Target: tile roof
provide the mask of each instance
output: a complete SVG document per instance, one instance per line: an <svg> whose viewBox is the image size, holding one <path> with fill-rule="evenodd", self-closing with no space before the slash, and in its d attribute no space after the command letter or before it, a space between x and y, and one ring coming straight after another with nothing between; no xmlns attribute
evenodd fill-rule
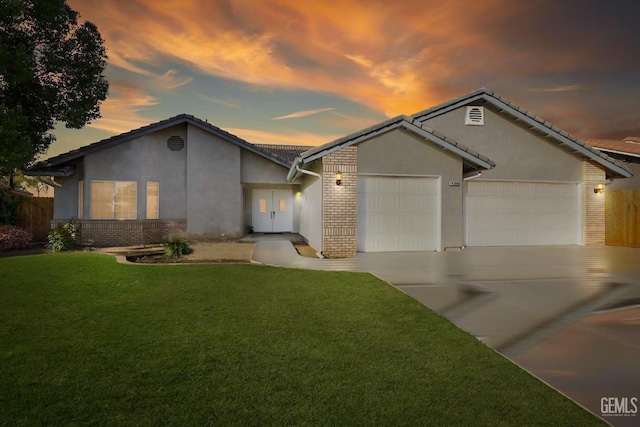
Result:
<svg viewBox="0 0 640 427"><path fill-rule="evenodd" d="M630 142L625 142L631 140L627 138L623 141L610 139L588 138L583 138L583 141L594 147L598 149L613 151L621 153L626 153L638 156L640 156L640 143Z"/></svg>
<svg viewBox="0 0 640 427"><path fill-rule="evenodd" d="M254 146L270 156L275 158L279 158L290 164L292 164L296 157L300 156L300 154L313 148L313 146L291 145L262 144L253 144Z"/></svg>
<svg viewBox="0 0 640 427"><path fill-rule="evenodd" d="M636 143L640 143L640 137L630 137L632 136L624 138L624 141Z"/></svg>
<svg viewBox="0 0 640 427"><path fill-rule="evenodd" d="M553 138L561 144L566 146L588 158L595 161L611 171L621 176L629 177L633 175L627 166L622 162L594 148L552 124L503 98L497 94L485 88L481 88L461 96L412 115L413 118L422 121L435 117L476 101L480 101L488 103L499 109L500 112L527 123L531 129Z"/></svg>
<svg viewBox="0 0 640 427"><path fill-rule="evenodd" d="M210 133L271 160L285 167L289 167L291 163L290 157L289 150L264 149L236 136L192 115L186 114L181 114L176 116L132 130L50 158L37 163L30 167L25 172L35 175L39 172L50 172L58 169L71 161L112 146L144 136L157 131L185 123L194 125Z"/></svg>

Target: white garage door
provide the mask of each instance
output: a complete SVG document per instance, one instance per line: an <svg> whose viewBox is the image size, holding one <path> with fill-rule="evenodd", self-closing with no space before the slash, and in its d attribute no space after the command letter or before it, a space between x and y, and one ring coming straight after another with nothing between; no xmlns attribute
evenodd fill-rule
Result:
<svg viewBox="0 0 640 427"><path fill-rule="evenodd" d="M581 206L578 196L578 186L574 183L491 182L487 181L469 181L466 198L467 246L505 246L580 244L581 228Z"/></svg>
<svg viewBox="0 0 640 427"><path fill-rule="evenodd" d="M360 177L358 183L358 250L362 252L403 251L433 251L438 249L439 222L438 217L439 207L438 178L383 177Z"/></svg>

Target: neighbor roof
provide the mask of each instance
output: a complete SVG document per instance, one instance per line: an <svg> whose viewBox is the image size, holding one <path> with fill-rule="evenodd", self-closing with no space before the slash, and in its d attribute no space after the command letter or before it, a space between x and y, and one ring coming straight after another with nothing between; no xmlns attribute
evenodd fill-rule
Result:
<svg viewBox="0 0 640 427"><path fill-rule="evenodd" d="M167 128L186 123L193 125L222 139L228 141L288 168L292 164L285 149L280 151L262 148L250 143L207 122L187 114L182 114L118 135L111 137L45 160L35 164L25 171L25 175L41 175L68 176L74 173L75 169L66 163L93 153Z"/></svg>
<svg viewBox="0 0 640 427"><path fill-rule="evenodd" d="M0 189L5 190L11 193L16 195L28 197L32 197L33 195L29 192L20 188L12 188L8 185L4 183L0 183Z"/></svg>
<svg viewBox="0 0 640 427"><path fill-rule="evenodd" d="M624 140L625 142L640 143L640 137L630 137L632 136L624 138Z"/></svg>
<svg viewBox="0 0 640 427"><path fill-rule="evenodd" d="M253 144L254 146L267 154L272 157L282 159L290 165L292 164L296 157L300 156L300 154L313 148L313 146L293 145L260 144Z"/></svg>
<svg viewBox="0 0 640 427"><path fill-rule="evenodd" d="M411 115L415 120L423 121L433 118L474 102L487 103L498 109L500 113L504 113L517 121L521 121L529 126L529 129L536 131L545 136L551 137L560 144L598 163L614 174L624 177L629 177L633 176L632 172L620 161L605 154L541 118L532 114L485 88L482 88L467 94Z"/></svg>
<svg viewBox="0 0 640 427"><path fill-rule="evenodd" d="M628 142L625 141L631 141L628 137L623 141L610 139L588 138L582 138L586 142L599 150L616 153L630 155L634 157L640 157L640 143Z"/></svg>
<svg viewBox="0 0 640 427"><path fill-rule="evenodd" d="M351 145L358 143L399 128L405 129L461 157L465 163L479 169L490 169L495 167L495 162L484 156L432 129L420 122L408 116L400 115L358 132L346 136L309 150L301 154L293 163L287 176L287 181L293 181L299 174L297 168L302 165L307 164L330 153Z"/></svg>

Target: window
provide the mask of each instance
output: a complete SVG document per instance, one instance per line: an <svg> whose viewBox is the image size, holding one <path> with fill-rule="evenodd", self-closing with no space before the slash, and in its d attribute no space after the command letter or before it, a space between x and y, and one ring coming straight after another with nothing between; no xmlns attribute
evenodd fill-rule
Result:
<svg viewBox="0 0 640 427"><path fill-rule="evenodd" d="M91 181L91 219L137 219L137 182L105 181Z"/></svg>
<svg viewBox="0 0 640 427"><path fill-rule="evenodd" d="M147 200L146 219L159 219L159 182L147 182Z"/></svg>
<svg viewBox="0 0 640 427"><path fill-rule="evenodd" d="M78 219L82 219L83 217L83 197L84 189L83 182L81 179L78 183Z"/></svg>

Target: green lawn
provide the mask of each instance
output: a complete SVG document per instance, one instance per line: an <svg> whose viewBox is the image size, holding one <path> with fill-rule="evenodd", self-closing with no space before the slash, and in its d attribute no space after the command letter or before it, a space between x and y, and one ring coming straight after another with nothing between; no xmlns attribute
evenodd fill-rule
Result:
<svg viewBox="0 0 640 427"><path fill-rule="evenodd" d="M369 274L318 272L247 265L130 266L117 264L111 256L82 253L26 256L0 259L0 421L5 425L262 425L600 425L599 420L423 306Z"/></svg>

